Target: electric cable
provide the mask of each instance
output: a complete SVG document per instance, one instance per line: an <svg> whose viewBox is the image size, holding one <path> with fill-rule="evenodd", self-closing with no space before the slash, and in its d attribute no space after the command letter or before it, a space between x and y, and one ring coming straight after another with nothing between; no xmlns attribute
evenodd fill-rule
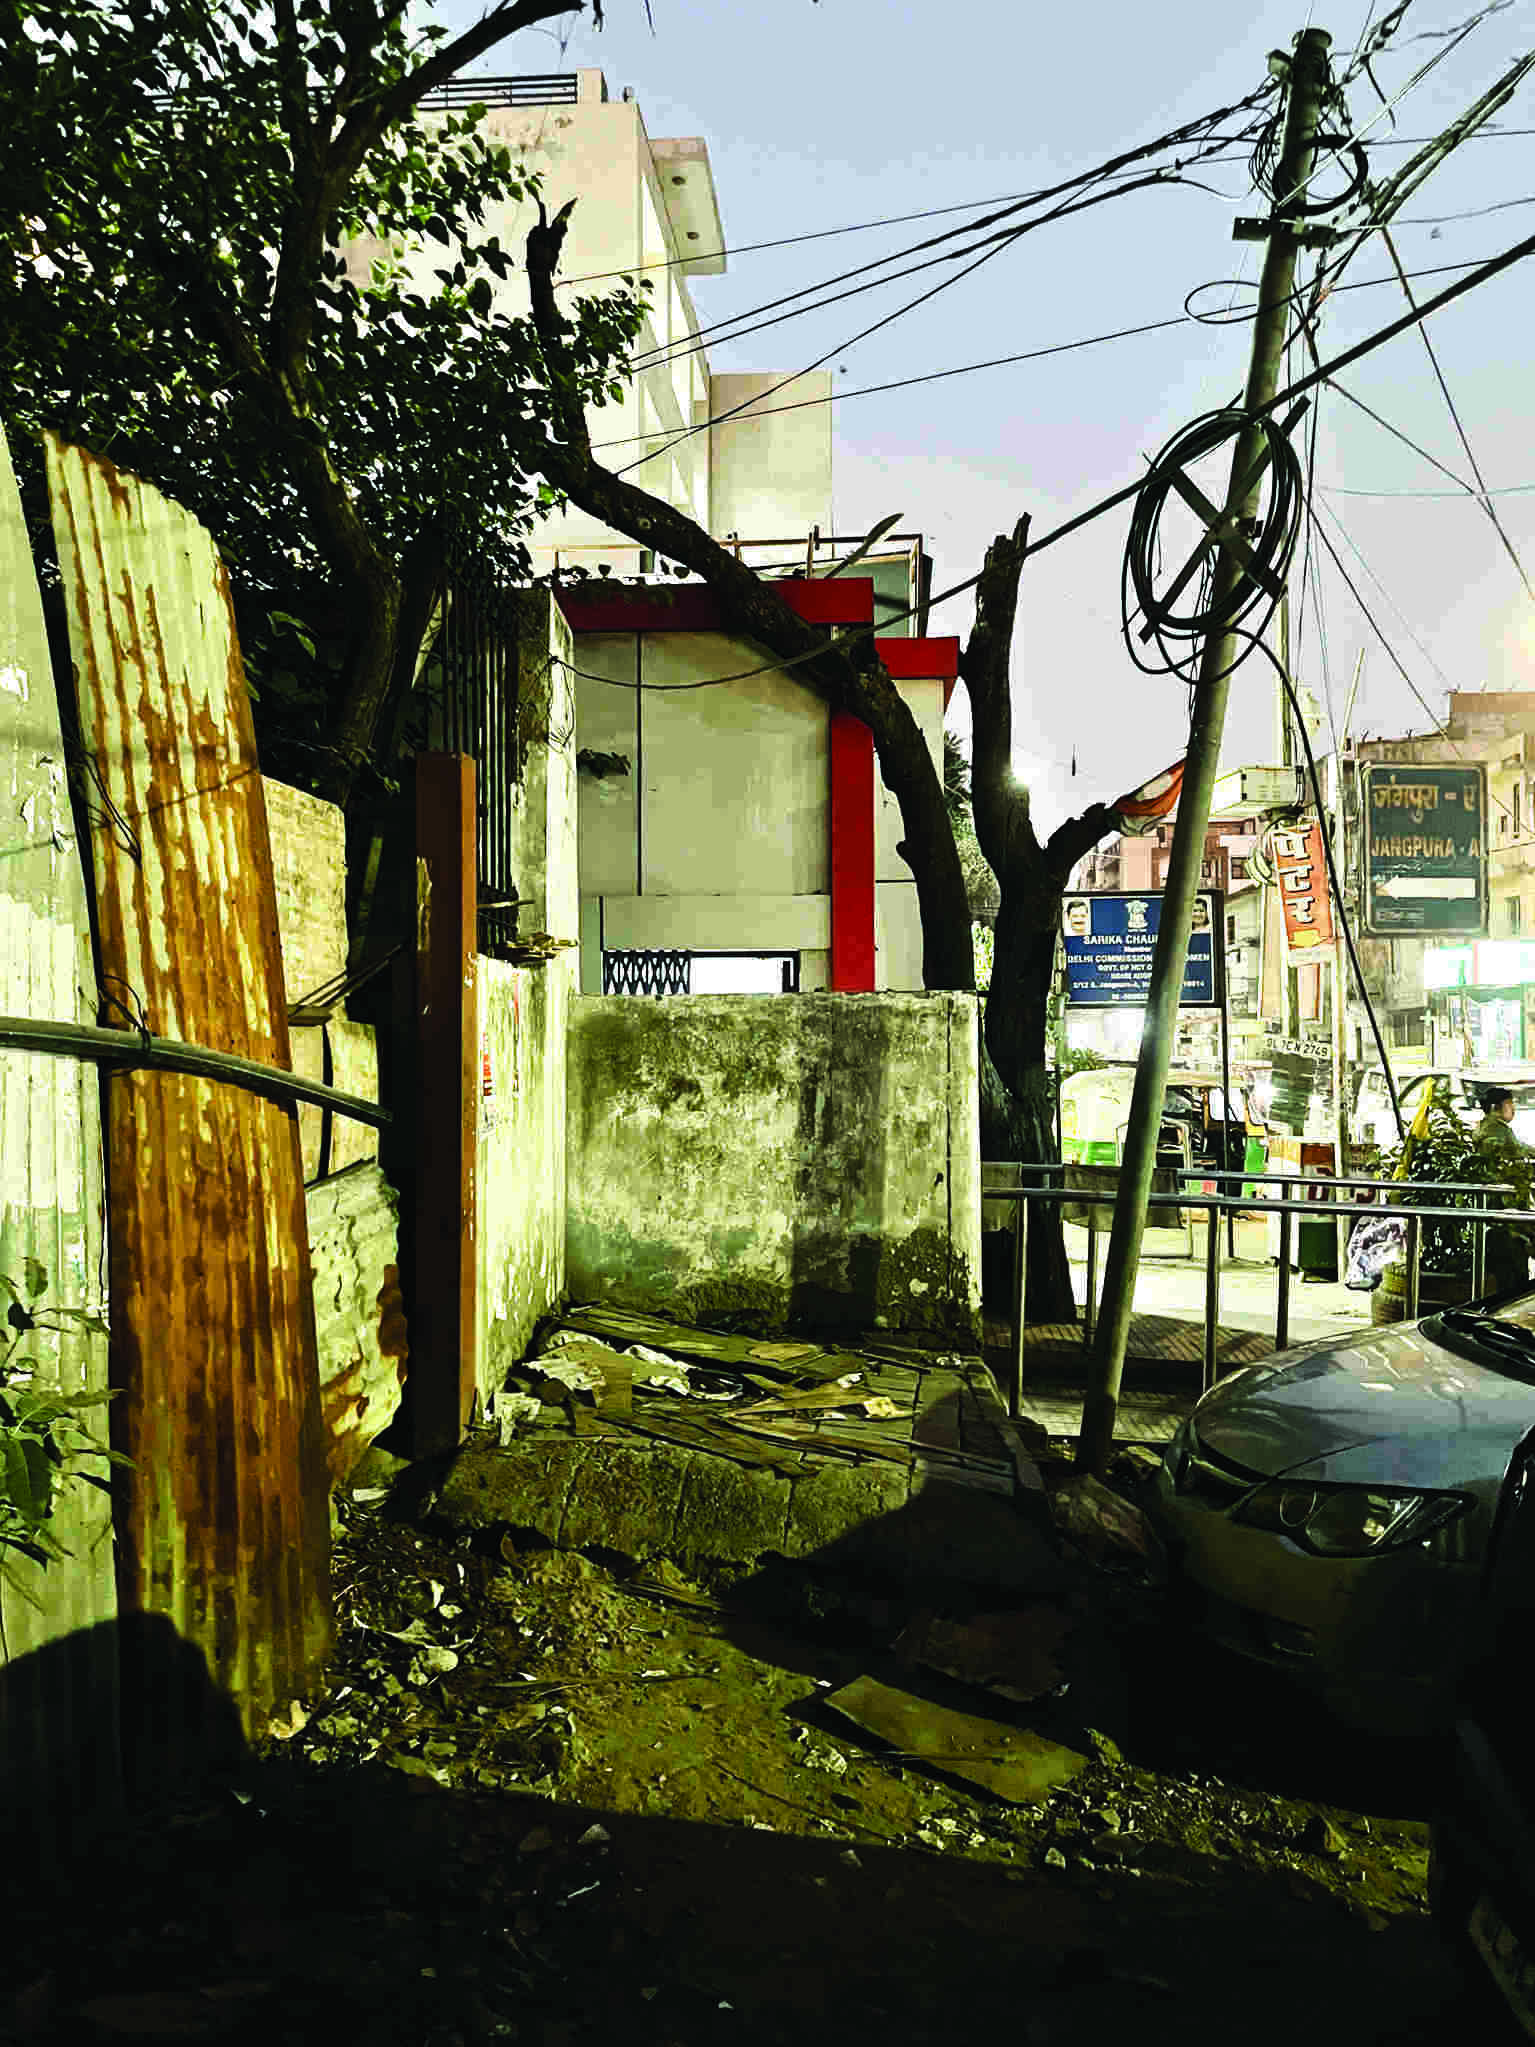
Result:
<svg viewBox="0 0 1535 2047"><path fill-rule="evenodd" d="M1487 487L1449 388L1426 325L1420 323L1418 330L1435 373L1435 377L1480 490L1483 509L1520 577L1527 595L1535 601L1535 590L1503 523L1487 496ZM1389 230L1384 230L1383 237L1409 305L1415 306L1416 302Z"/></svg>
<svg viewBox="0 0 1535 2047"><path fill-rule="evenodd" d="M1264 404L1252 409L1251 417L1265 417L1381 347L1424 318L1535 252L1535 235L1516 244L1412 311L1285 387ZM839 634L795 656L777 659L725 676L700 680L686 685L653 686L691 689L714 686L772 672L784 672L819 658L831 650L875 635L882 629L938 605L975 587L984 571L979 571L929 598L926 606L912 606L875 625L861 626ZM1112 510L1139 496L1145 481L1139 477L1062 522L1028 547L1032 558ZM591 680L628 688L635 685L581 669L560 660L567 671Z"/></svg>
<svg viewBox="0 0 1535 2047"><path fill-rule="evenodd" d="M621 478L672 450L681 442L749 410L762 399L771 398L856 344L868 338L967 278L1005 250L1015 237L1010 237L987 248L962 270L940 282L825 352L810 363L784 377L766 390L671 436L662 446L650 450L616 472Z"/></svg>
<svg viewBox="0 0 1535 2047"><path fill-rule="evenodd" d="M1181 429L1154 458L1134 506L1122 562L1120 627L1130 659L1145 673L1172 672L1191 684L1197 675L1202 643L1236 627L1269 598L1256 632L1261 632L1275 608L1299 532L1302 491L1300 462L1288 437L1270 415L1259 416L1239 407L1210 412ZM1259 426L1267 449L1265 508L1257 518L1247 521L1247 546L1253 565L1245 567L1222 603L1214 603L1211 592L1214 552L1207 533L1199 588L1191 610L1175 611L1176 596L1158 597L1153 581L1160 558L1160 522L1170 499L1179 493L1175 478L1191 465L1235 441L1254 422ZM1142 656L1132 626L1140 617L1161 658L1159 665ZM1230 674L1246 656L1239 653L1212 681ZM1180 643L1188 643L1186 652L1175 651Z"/></svg>
<svg viewBox="0 0 1535 2047"><path fill-rule="evenodd" d="M956 262L991 244L1006 246L1038 228L1133 192L1174 184L1197 186L1199 182L1176 170L1159 170L1083 197L973 242L879 277L866 277L868 271L885 268L915 251L901 251L815 285L806 286L738 314L689 331L685 338L644 349L629 360L630 373L641 373L670 365L714 346L724 346L915 275L946 262ZM864 282L818 299L811 295L848 277L865 276ZM988 224L980 221L964 232Z"/></svg>
<svg viewBox="0 0 1535 2047"><path fill-rule="evenodd" d="M841 403L863 395L877 395L1001 367L1049 357L1183 325L1191 318L1196 324L1221 325L1250 321L1257 311L1254 307L1230 322L1195 313L1171 317L1000 357L835 392L823 397L796 400L772 407L753 402L752 418ZM656 434L638 434L614 437L591 443L594 450L638 445L660 439L664 442L658 453L693 429L675 428ZM1412 278L1438 275L1475 268L1483 259L1466 259L1461 262L1430 267L1407 273ZM1395 282L1394 278L1384 277L1337 286L1337 293L1382 287ZM1370 416L1440 468L1445 467L1373 412ZM1368 410L1353 394L1335 386L1350 401ZM1474 489L1456 478L1462 489L1474 495ZM1211 280L1212 285L1232 280Z"/></svg>
<svg viewBox="0 0 1535 2047"><path fill-rule="evenodd" d="M1490 497L1535 493L1535 482L1517 485L1497 487L1484 493L1468 492L1465 486L1453 491L1439 490L1390 488L1374 489L1360 487L1318 486L1324 496L1351 496L1375 499L1403 499L1449 501L1460 501L1469 495L1474 503L1483 495Z"/></svg>
<svg viewBox="0 0 1535 2047"><path fill-rule="evenodd" d="M973 235L985 227L993 227L1029 207L1036 207L1098 184L1153 156L1157 156L1188 141L1196 144L1211 124L1256 105L1274 88L1266 83L1259 91L1181 126L1131 149L1124 149L1104 162L1053 184L1043 186L975 221L966 221L962 227L952 227L876 259L839 272L793 291L722 319L715 319L696 331L696 339L773 311L797 299L804 299L874 270L917 256L964 235ZM1183 170L1183 164L1173 164L1169 177ZM649 354L663 354L663 350L649 350ZM1196 154L1189 162L1200 162ZM650 266L629 266L631 270Z"/></svg>
<svg viewBox="0 0 1535 2047"><path fill-rule="evenodd" d="M1266 643L1239 626L1238 630L1265 654L1278 672L1299 731L1307 766L1332 895L1334 912L1341 930L1358 994L1366 1010L1401 1141L1405 1142L1406 1128L1380 1025L1365 980L1345 902L1333 851L1314 753L1296 693L1282 663ZM1334 755L1341 783L1342 759ZM1334 1001L1341 999L1341 991L1334 989Z"/></svg>

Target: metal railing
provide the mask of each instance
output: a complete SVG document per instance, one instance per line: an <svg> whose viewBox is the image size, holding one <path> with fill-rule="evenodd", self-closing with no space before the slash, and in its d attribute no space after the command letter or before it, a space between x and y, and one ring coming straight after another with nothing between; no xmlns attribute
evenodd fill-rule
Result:
<svg viewBox="0 0 1535 2047"><path fill-rule="evenodd" d="M424 665L417 695L423 716L410 741L424 750L469 754L477 763L477 862L479 950L490 957L509 957L517 941L518 884L515 816L523 768L520 689L520 622L517 596L482 563L461 560L450 567L440 628Z"/></svg>
<svg viewBox="0 0 1535 2047"><path fill-rule="evenodd" d="M578 74L565 74L452 78L422 94L420 105L427 110L459 109L482 105L488 108L577 103L579 95Z"/></svg>
<svg viewBox="0 0 1535 2047"><path fill-rule="evenodd" d="M1512 1223L1535 1225L1535 1211L1489 1206L1491 1198L1511 1196L1516 1190L1506 1183L1416 1183L1410 1181L1193 1168L1176 1168L1175 1177L1184 1182L1236 1182L1242 1187L1276 1188L1278 1196L1240 1197L1189 1190L1149 1195L1149 1207L1203 1210L1206 1223L1202 1390L1208 1390L1218 1377L1218 1315L1222 1254L1218 1215L1277 1219L1279 1236L1274 1348L1283 1351L1289 1344L1290 1257L1294 1216L1315 1221L1339 1217L1356 1220L1380 1209L1399 1209L1405 1228L1406 1291L1404 1320L1418 1317L1423 1223L1452 1222L1472 1230L1473 1248L1470 1299L1479 1299L1485 1290L1487 1228ZM1009 1185L982 1188L983 1202L1010 1201L1015 1211L1012 1301L1013 1314L1008 1391L1009 1413L1016 1419L1021 1410L1026 1340L1025 1299L1029 1202L1076 1204L1087 1208L1088 1245L1084 1316L1084 1354L1095 1329L1097 1246L1096 1206L1112 1205L1118 1190L1106 1187ZM1291 1199L1291 1189L1301 1187L1356 1191L1355 1199ZM1473 1207L1428 1206L1423 1197L1429 1194L1475 1196ZM1017 1164L1016 1173L1058 1176L1069 1170L1065 1163ZM1395 1197L1390 1201L1357 1199L1357 1190ZM1085 1169L1109 1174L1117 1168L1104 1166Z"/></svg>

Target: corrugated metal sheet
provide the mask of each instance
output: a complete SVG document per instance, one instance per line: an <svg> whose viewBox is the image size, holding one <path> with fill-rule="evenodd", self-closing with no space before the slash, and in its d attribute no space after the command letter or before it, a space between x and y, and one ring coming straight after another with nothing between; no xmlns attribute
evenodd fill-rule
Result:
<svg viewBox="0 0 1535 2047"><path fill-rule="evenodd" d="M329 1505L297 1115L232 1085L143 1071L109 1079L107 1122L113 1378L122 1386L122 1446L135 1460L118 1526L123 1604L169 1622L251 1730L311 1683L329 1645ZM226 574L208 535L186 512L109 463L48 437L48 476L80 706L81 743L99 778L100 812L91 834L103 982L157 1032L287 1066L290 1055L265 804ZM126 1703L130 1725L155 1735L162 1655ZM180 1702L199 1674L185 1669L166 1677Z"/></svg>
<svg viewBox="0 0 1535 2047"><path fill-rule="evenodd" d="M95 985L84 882L66 782L64 746L42 611L22 511L5 441L0 435L0 1012L51 1021L92 1022L88 991ZM53 1526L72 1557L45 1570L11 1555L18 1584L0 1587L0 1809L43 1806L60 1818L114 1801L119 1786L113 1553L109 1501L93 1487L76 1484L62 1493ZM69 1392L102 1391L107 1384L107 1339L79 1317L105 1312L105 1260L99 1094L96 1070L86 1063L0 1051L0 1275L25 1292L29 1267L42 1288L34 1307L70 1311L55 1328L39 1327L16 1346ZM90 1417L104 1433L105 1409Z"/></svg>

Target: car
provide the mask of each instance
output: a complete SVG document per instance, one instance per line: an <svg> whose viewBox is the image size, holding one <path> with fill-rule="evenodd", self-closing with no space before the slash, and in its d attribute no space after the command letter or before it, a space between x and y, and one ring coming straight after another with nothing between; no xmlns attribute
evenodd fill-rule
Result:
<svg viewBox="0 0 1535 2047"><path fill-rule="evenodd" d="M1535 1064L1514 1063L1454 1069L1441 1066L1393 1074L1404 1123L1409 1125L1421 1104L1423 1090L1431 1085L1443 1090L1445 1098L1466 1124L1474 1126L1482 1119L1484 1091L1490 1087L1507 1087L1513 1092L1516 1106L1514 1133L1524 1143L1535 1146ZM1355 1140L1387 1150L1399 1140L1381 1067L1368 1068L1361 1079L1351 1120Z"/></svg>
<svg viewBox="0 0 1535 2047"><path fill-rule="evenodd" d="M1174 1591L1185 1614L1237 1652L1293 1674L1344 1722L1385 1733L1419 1734L1446 1727L1499 1497L1512 1457L1535 1422L1535 1292L1375 1330L1310 1342L1217 1381L1177 1431L1149 1488L1146 1505L1168 1549Z"/></svg>
<svg viewBox="0 0 1535 2047"><path fill-rule="evenodd" d="M1448 1763L1432 1819L1428 1901L1435 1918L1484 2001L1503 2011L1503 2031L1477 2029L1481 2038L1535 2037L1535 1776L1528 1735L1529 1661L1535 1614L1535 1440L1532 1433L1511 1459L1487 1556L1472 1646L1459 1687Z"/></svg>

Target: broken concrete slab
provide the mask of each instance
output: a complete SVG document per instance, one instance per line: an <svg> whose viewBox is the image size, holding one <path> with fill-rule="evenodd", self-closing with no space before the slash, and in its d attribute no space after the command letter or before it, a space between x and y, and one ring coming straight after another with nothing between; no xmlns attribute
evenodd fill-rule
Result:
<svg viewBox="0 0 1535 2047"><path fill-rule="evenodd" d="M581 1481L570 1489L558 1537L561 1548L604 1549L642 1561L672 1552L684 1489L690 1478L694 1459L682 1448L605 1437L592 1442L581 1470Z"/></svg>
<svg viewBox="0 0 1535 2047"><path fill-rule="evenodd" d="M824 1703L856 1726L889 1744L897 1753L974 1786L1013 1805L1041 1802L1054 1789L1069 1782L1087 1766L1088 1758L1028 1730L937 1704L864 1676L826 1696Z"/></svg>
<svg viewBox="0 0 1535 2047"><path fill-rule="evenodd" d="M1065 1681L1058 1652L1073 1623L1055 1606L1034 1602L1013 1611L977 1615L964 1622L927 1615L912 1622L891 1647L902 1662L920 1664L965 1684L974 1685L1017 1703L1028 1703L1045 1695Z"/></svg>
<svg viewBox="0 0 1535 2047"><path fill-rule="evenodd" d="M888 1546L882 1525L905 1509L909 1490L909 1469L891 1465L852 1467L821 1464L795 1483L785 1534L785 1555L796 1560L832 1550L883 1554Z"/></svg>
<svg viewBox="0 0 1535 2047"><path fill-rule="evenodd" d="M591 1446L542 1432L517 1439L506 1450L490 1435L473 1435L459 1453L444 1482L437 1507L451 1523L469 1529L506 1528L531 1531L552 1544L558 1543L570 1493Z"/></svg>

